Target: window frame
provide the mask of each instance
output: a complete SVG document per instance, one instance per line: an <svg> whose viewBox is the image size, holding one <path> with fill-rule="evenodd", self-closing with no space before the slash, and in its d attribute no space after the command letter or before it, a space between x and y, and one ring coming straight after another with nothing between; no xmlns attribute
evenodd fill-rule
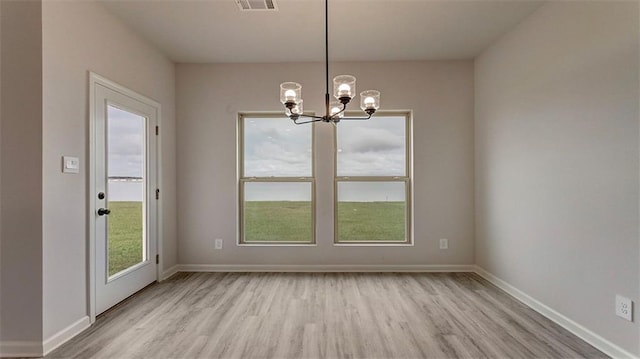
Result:
<svg viewBox="0 0 640 359"><path fill-rule="evenodd" d="M258 119L273 118L281 119L287 122L287 118L280 113L270 112L238 112L237 128L238 128L237 144L238 164L237 162L238 180L238 234L237 245L242 246L316 246L316 194L315 151L315 124L311 124L311 176L285 176L279 177L275 176L261 177L252 176L248 177L244 177L245 165L244 161L245 157L244 149L245 139L245 119L250 118ZM245 241L245 235L244 221L245 185L246 183L310 183L311 199L311 241Z"/></svg>
<svg viewBox="0 0 640 359"><path fill-rule="evenodd" d="M339 124L333 129L334 169L334 238L333 242L334 246L413 246L414 242L413 235L413 206L412 195L413 191L412 184L413 171L412 150L412 111L377 111L375 115L369 121L375 121L376 117L405 117L405 172L404 176L338 176L338 128ZM339 238L338 193L338 186L340 182L403 182L405 186L405 237L404 241L362 240L341 241ZM360 113L345 112L345 118L352 117L357 117Z"/></svg>

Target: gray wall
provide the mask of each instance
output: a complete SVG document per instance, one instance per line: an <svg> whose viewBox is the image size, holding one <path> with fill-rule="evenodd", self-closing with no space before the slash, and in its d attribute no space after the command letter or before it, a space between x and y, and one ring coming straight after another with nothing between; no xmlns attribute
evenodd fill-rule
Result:
<svg viewBox="0 0 640 359"><path fill-rule="evenodd" d="M0 30L1 38L0 58L1 88L1 160L2 186L0 190L1 216L0 249L0 342L20 341L38 344L42 339L42 195L42 45L41 2L0 1Z"/></svg>
<svg viewBox="0 0 640 359"><path fill-rule="evenodd" d="M87 315L87 213L94 211L87 208L88 144L88 71L93 71L161 103L162 153L162 172L160 178L165 211L160 221L164 232L164 266L174 266L177 258L176 239L175 159L174 66L166 57L129 29L96 2L73 2L45 1L43 5L43 67L44 75L43 94L44 121L42 194L44 217L43 245L44 249L44 335L45 339ZM62 174L61 169L61 155L80 156L81 174Z"/></svg>
<svg viewBox="0 0 640 359"><path fill-rule="evenodd" d="M376 88L382 92L382 109L412 109L414 118L414 189L415 247L337 247L333 245L333 174L332 125L321 123L316 126L317 206L317 247L237 247L237 218L236 135L237 113L244 111L283 111L279 99L279 83L289 80L302 83L306 111L322 111L324 98L324 64L307 63L275 64L219 64L205 65L177 64L176 102L178 123L178 212L179 264L251 264L346 265L474 264L473 222L473 61L435 61L424 62L339 63L331 65L332 74L351 73L358 77L358 89ZM224 238L224 250L213 251L213 238ZM450 250L439 250L438 238L449 238ZM359 103L351 106L357 111Z"/></svg>
<svg viewBox="0 0 640 359"><path fill-rule="evenodd" d="M359 63L332 63L332 73L354 73L359 79L358 87L381 89L383 109L413 109L414 119L414 247L333 247L332 128L324 124L317 125L317 247L237 247L237 209L236 146L237 111L281 111L277 84L288 79L303 83L306 110L322 111L323 64L252 64L174 65L95 2L0 2L0 105L0 341L43 341L86 315L86 202L88 131L87 71L92 70L162 103L162 125L165 270L176 264L208 264L477 264L580 324L637 355L639 326L613 316L613 296L618 293L637 300L639 292L639 236L638 25L638 3L548 3L491 47L474 62L447 61ZM77 155L81 160L81 175L60 174L60 156ZM438 238L450 238L450 250L439 251ZM225 239L223 251L213 251L213 238ZM475 103L475 174L474 169L474 99Z"/></svg>
<svg viewBox="0 0 640 359"><path fill-rule="evenodd" d="M545 5L477 58L475 64L476 218L476 258L478 265L588 329L633 353L638 354L639 325L614 316L614 295L621 294L637 301L639 292L638 197L639 192L638 87L638 2L553 2Z"/></svg>

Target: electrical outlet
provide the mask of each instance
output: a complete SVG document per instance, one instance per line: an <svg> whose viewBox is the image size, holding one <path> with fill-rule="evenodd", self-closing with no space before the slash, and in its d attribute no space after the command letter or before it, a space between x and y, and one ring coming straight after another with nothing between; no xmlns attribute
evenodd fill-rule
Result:
<svg viewBox="0 0 640 359"><path fill-rule="evenodd" d="M440 249L448 249L449 245L448 243L448 239L442 238L441 237L439 244L440 245Z"/></svg>
<svg viewBox="0 0 640 359"><path fill-rule="evenodd" d="M620 317L629 321L633 321L632 317L633 307L633 302L628 298L623 297L619 295L616 295L616 302L615 311L616 315Z"/></svg>
<svg viewBox="0 0 640 359"><path fill-rule="evenodd" d="M221 250L223 247L223 239L218 239L220 238L216 239L215 240L215 250Z"/></svg>

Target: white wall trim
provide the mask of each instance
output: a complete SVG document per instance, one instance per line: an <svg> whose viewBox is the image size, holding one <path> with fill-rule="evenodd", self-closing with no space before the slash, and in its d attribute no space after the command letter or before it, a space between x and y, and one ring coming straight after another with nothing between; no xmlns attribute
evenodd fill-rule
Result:
<svg viewBox="0 0 640 359"><path fill-rule="evenodd" d="M182 272L475 272L475 265L222 265L200 264L184 264L182 265L177 265L177 271Z"/></svg>
<svg viewBox="0 0 640 359"><path fill-rule="evenodd" d="M169 278L175 274L179 271L179 265L175 265L163 271L160 278L160 281L163 281Z"/></svg>
<svg viewBox="0 0 640 359"><path fill-rule="evenodd" d="M4 358L7 357L41 357L43 352L42 349L42 343L35 341L0 341L0 357Z"/></svg>
<svg viewBox="0 0 640 359"><path fill-rule="evenodd" d="M42 349L45 356L46 355L77 335L83 331L91 326L91 322L89 316L85 316L68 326L44 341L42 345Z"/></svg>
<svg viewBox="0 0 640 359"><path fill-rule="evenodd" d="M90 327L91 324L89 316L85 316L42 342L32 341L6 341L0 342L0 357L41 357L48 354L83 331Z"/></svg>
<svg viewBox="0 0 640 359"><path fill-rule="evenodd" d="M596 348L613 358L638 358L633 354L620 347L588 329L551 308L505 281L497 277L479 266L475 266L475 272L482 277L537 312L569 331Z"/></svg>

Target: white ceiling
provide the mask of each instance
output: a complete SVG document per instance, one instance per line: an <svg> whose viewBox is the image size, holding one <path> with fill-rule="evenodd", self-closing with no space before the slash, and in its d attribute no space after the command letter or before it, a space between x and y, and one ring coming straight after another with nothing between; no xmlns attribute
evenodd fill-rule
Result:
<svg viewBox="0 0 640 359"><path fill-rule="evenodd" d="M185 63L254 62L300 62L324 60L324 0L276 0L278 11L241 12L234 0L98 0L110 11L168 55L171 60ZM330 61L375 61L473 58L503 34L507 32L537 9L544 1L513 0L509 1L476 0L329 0Z"/></svg>

